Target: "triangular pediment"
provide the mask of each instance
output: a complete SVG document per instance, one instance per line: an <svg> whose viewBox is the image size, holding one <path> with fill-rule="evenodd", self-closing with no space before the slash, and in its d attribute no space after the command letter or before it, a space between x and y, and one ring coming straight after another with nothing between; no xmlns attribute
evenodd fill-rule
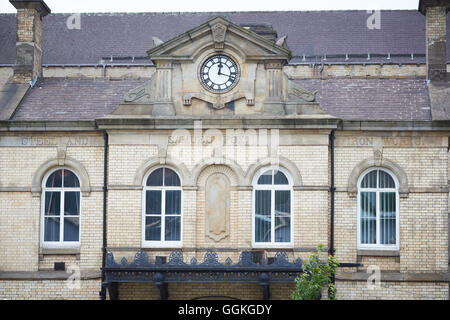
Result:
<svg viewBox="0 0 450 320"><path fill-rule="evenodd" d="M291 57L291 51L284 45L280 45L246 28L232 22L220 16L218 16L174 38L160 44L147 51L150 58L154 62L159 60L168 61L193 61L205 50L212 48L218 51L228 48L232 49L239 53L244 61L266 61L275 60L288 62Z"/></svg>

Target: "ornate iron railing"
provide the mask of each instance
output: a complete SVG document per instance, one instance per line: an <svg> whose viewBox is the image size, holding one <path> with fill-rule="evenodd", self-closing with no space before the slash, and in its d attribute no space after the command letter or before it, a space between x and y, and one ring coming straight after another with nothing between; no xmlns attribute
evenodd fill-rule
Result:
<svg viewBox="0 0 450 320"><path fill-rule="evenodd" d="M107 251L105 268L103 268L105 275L103 286L108 288L111 299L118 299L118 282L142 282L153 283L159 288L161 299L168 299L168 283L173 282L236 282L259 283L262 289L263 299L268 299L270 295L270 283L277 282L293 283L296 277L301 275L303 271L303 261L299 258L291 263L285 251L278 252L270 263L263 258L258 264L254 260L253 253L249 251L244 251L240 254L238 262L234 264L230 258L226 259L224 263L219 262L219 257L215 251L209 250L205 253L203 262L199 263L195 258L191 259L189 264L185 262L181 251L174 251L170 254L168 262L164 263L158 259L152 264L146 252L141 249L135 254L134 259L130 262L124 257L117 263L111 251ZM360 263L340 263L339 267L362 267Z"/></svg>
<svg viewBox="0 0 450 320"><path fill-rule="evenodd" d="M238 262L234 264L230 258L225 259L225 263L219 262L219 257L215 251L209 250L205 253L203 262L199 263L194 257L189 264L185 262L181 251L172 252L167 263L158 260L151 264L146 251L140 250L135 254L133 261L129 262L124 256L120 261L116 263L113 253L108 251L106 257L106 265L104 269L106 275L104 285L108 286L111 298L118 298L118 288L117 283L124 282L152 282L159 288L162 300L168 298L168 288L167 283L174 282L236 282L259 283L263 290L263 296L266 300L270 295L269 282L293 282L302 272L303 261L299 258L293 262L289 261L287 254L283 251L278 252L270 264L264 258L258 263L254 262L253 253L246 250L240 254Z"/></svg>

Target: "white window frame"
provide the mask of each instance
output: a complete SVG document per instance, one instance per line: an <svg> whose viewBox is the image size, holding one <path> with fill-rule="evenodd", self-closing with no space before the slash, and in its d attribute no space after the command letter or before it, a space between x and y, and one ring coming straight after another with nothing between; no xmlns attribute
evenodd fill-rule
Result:
<svg viewBox="0 0 450 320"><path fill-rule="evenodd" d="M378 250L395 251L400 249L400 226L399 203L399 182L395 174L391 171L382 167L372 167L365 170L360 176L357 183L357 249ZM380 208L380 192L395 192L396 196L396 244L391 245L379 243L381 238L380 235L380 216L379 212ZM361 192L372 192L376 193L376 236L377 244L361 244L361 209L360 205L361 197ZM369 172L377 170L377 188L361 188L361 183L364 178ZM378 188L379 176L379 171L383 171L388 174L394 180L395 188Z"/></svg>
<svg viewBox="0 0 450 320"><path fill-rule="evenodd" d="M287 249L294 247L294 202L293 179L289 172L283 168L278 166L266 166L258 170L254 176L252 184L253 188L252 195L252 247L260 249L270 248ZM255 210L256 190L271 190L271 242L255 242L255 233L256 229L255 224ZM275 191L280 190L291 191L290 192L290 242L275 242ZM288 185L258 185L258 180L262 174L270 170L279 170L285 175L288 181Z"/></svg>
<svg viewBox="0 0 450 320"><path fill-rule="evenodd" d="M67 170L73 173L77 177L79 184L81 180L76 172L72 169L65 167L58 167L49 171L44 177L42 181L41 206L41 211L40 244L40 248L46 248L50 249L55 248L79 248L81 243L82 217L82 207L83 199L82 201L81 183L80 187L71 187L73 188L59 187L52 188L50 187L46 187L47 180L53 173L59 170ZM45 192L60 192L61 196L60 201L60 241L44 241L45 231ZM65 192L79 192L80 198L80 207L78 216L74 216L72 215L67 217L79 217L79 237L78 241L64 241L64 205L65 198L64 195ZM61 178L64 179L64 174Z"/></svg>
<svg viewBox="0 0 450 320"><path fill-rule="evenodd" d="M183 193L182 182L181 177L177 170L171 167L167 166L158 166L153 168L144 176L143 183L142 203L141 226L141 240L143 248L181 248L183 241L183 222L184 218L183 211ZM180 241L168 241L164 240L165 230L165 196L167 190L178 190L181 192L180 203L181 201L180 214L181 219L180 232ZM146 214L146 192L151 190L162 191L161 194L161 240L158 241L154 240L145 240ZM173 170L177 174L180 181L180 186L148 186L146 185L148 177L155 171L161 168L165 168ZM175 216L174 214L169 216ZM164 176L163 179L164 182Z"/></svg>

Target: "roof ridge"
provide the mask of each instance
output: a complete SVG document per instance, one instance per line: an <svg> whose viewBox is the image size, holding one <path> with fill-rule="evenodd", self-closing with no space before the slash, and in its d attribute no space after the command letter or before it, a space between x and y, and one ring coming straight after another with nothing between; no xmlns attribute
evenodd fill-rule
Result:
<svg viewBox="0 0 450 320"><path fill-rule="evenodd" d="M379 10L377 9L344 9L340 10L273 10L260 10L262 11L253 10L245 11L247 10L237 11L163 11L159 12L155 11L135 12L53 12L48 15L71 15L75 14L88 15L147 15L185 15L206 14L213 15L245 13L277 13L281 14L292 13L339 13L358 12L362 12L366 13L368 11ZM415 9L382 9L379 11L390 12L419 12ZM0 15L14 15L17 13L0 13Z"/></svg>

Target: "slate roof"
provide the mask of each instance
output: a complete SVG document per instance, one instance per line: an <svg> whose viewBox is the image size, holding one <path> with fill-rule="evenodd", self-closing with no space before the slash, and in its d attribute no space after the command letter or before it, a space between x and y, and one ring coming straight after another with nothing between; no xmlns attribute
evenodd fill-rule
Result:
<svg viewBox="0 0 450 320"><path fill-rule="evenodd" d="M328 113L345 120L431 120L430 104L425 80L415 79L333 79L325 80L314 79L310 80L294 80L304 88L311 91L318 89L317 100ZM134 80L78 79L45 78L40 80L27 94L11 120L91 120L107 115L114 110L123 99L123 95L128 91L144 83L147 80Z"/></svg>
<svg viewBox="0 0 450 320"><path fill-rule="evenodd" d="M53 120L63 120L67 121L76 120L92 120L106 115L113 111L123 100L124 94L130 90L142 84L144 80L106 80L88 79L82 80L74 79L52 78L45 78L38 81L34 87L27 93L21 103L16 110L12 120L40 120L44 121Z"/></svg>
<svg viewBox="0 0 450 320"><path fill-rule="evenodd" d="M69 14L50 14L43 19L43 35L44 43L43 64L98 64L103 57L135 57L134 63L149 63L148 59L142 60L138 57L146 57L146 52L152 44L152 35L165 41L201 24L215 16L222 15L236 23L271 23L280 37L288 35L288 44L293 53L294 58L290 63L300 63L317 62L326 53L328 63L351 62L380 63L398 62L405 63L424 63L425 45L425 17L416 10L398 10L396 11L381 11L380 29L368 30L366 23L370 14L365 11L310 11L258 12L192 13L111 13L81 14L81 30L69 30L66 25ZM15 59L16 25L16 14L0 14L0 64L13 64ZM446 44L450 62L450 38ZM447 30L450 30L450 19L447 19ZM349 60L343 60L344 55L349 54ZM391 60L386 59L389 52L392 56ZM367 53L371 53L371 59L367 60ZM125 62L113 58L113 62ZM340 55L336 60L331 55ZM415 54L413 61L409 56ZM396 57L397 53L405 56Z"/></svg>

